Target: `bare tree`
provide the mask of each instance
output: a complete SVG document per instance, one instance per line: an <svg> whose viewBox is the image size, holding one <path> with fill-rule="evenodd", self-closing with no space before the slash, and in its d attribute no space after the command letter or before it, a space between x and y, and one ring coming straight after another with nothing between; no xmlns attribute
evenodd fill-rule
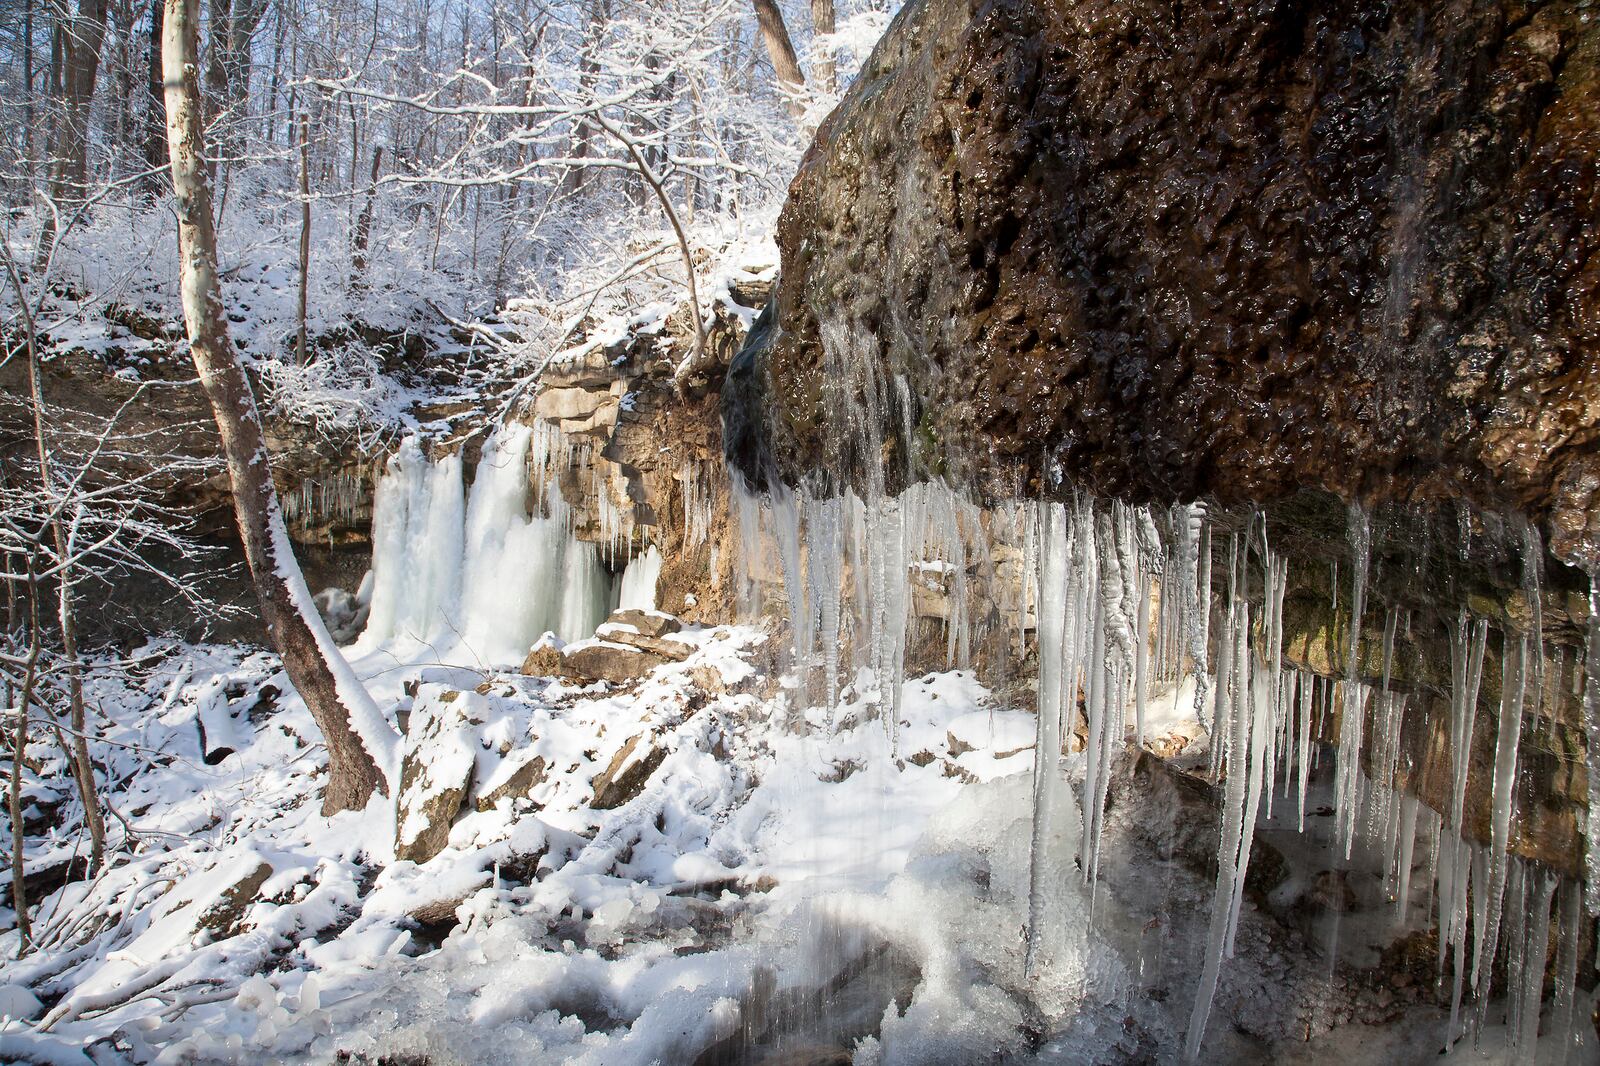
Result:
<svg viewBox="0 0 1600 1066"><path fill-rule="evenodd" d="M267 0L212 0L211 7L209 47L205 72L209 124L220 118L238 120L247 101L251 70L251 42L267 10ZM234 155L237 147L235 131L243 128L239 121L229 121L217 126L225 154Z"/></svg>
<svg viewBox="0 0 1600 1066"><path fill-rule="evenodd" d="M811 11L814 34L820 36L832 35L836 31L835 8L834 0L811 0ZM835 66L831 53L826 48L816 57L815 66L816 80L823 91L831 93L836 89Z"/></svg>
<svg viewBox="0 0 1600 1066"><path fill-rule="evenodd" d="M298 252L298 267L296 357L298 364L305 365L308 360L306 315L307 311L312 219L309 177L310 166L309 153L309 122L303 113L299 120L299 185L301 222Z"/></svg>
<svg viewBox="0 0 1600 1066"><path fill-rule="evenodd" d="M58 87L62 100L55 131L51 177L48 196L49 213L41 230L37 260L42 263L49 255L56 235L55 205L68 198L82 198L87 183L88 119L106 29L107 9L106 0L79 0L76 15L67 9L66 0L52 0L57 23L56 69L59 73Z"/></svg>
<svg viewBox="0 0 1600 1066"><path fill-rule="evenodd" d="M365 191L362 209L356 221L352 242L352 290L361 291L365 283L365 275L368 265L368 253L375 207L376 192L382 166L383 145L376 145L373 150L369 183Z"/></svg>
<svg viewBox="0 0 1600 1066"><path fill-rule="evenodd" d="M806 82L781 11L774 0L753 0L759 30L773 67L780 90L788 97L790 112L798 117L804 111L797 94Z"/></svg>
<svg viewBox="0 0 1600 1066"><path fill-rule="evenodd" d="M152 7L152 21L149 39L145 107L142 135L142 152L145 165L150 171L157 171L166 165L166 151L163 80L161 62L161 42L165 0L154 0ZM145 191L153 196L160 184L154 175L148 183Z"/></svg>
<svg viewBox="0 0 1600 1066"><path fill-rule="evenodd" d="M217 270L211 189L204 162L202 103L198 79L198 0L166 0L163 47L170 161L179 217L180 271L183 308L192 355L214 413L231 480L238 528L268 634L282 657L284 667L325 737L329 754L329 780L324 796L325 813L362 807L376 788L387 792L385 775L392 759L395 736L331 640L315 608L294 557L273 484L261 423L250 384L229 340Z"/></svg>

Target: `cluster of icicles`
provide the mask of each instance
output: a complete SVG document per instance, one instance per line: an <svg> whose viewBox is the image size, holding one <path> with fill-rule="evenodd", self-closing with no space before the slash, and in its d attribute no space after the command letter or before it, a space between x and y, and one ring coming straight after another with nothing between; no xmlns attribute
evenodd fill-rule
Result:
<svg viewBox="0 0 1600 1066"><path fill-rule="evenodd" d="M1371 540L1367 516L1352 509L1347 677L1332 681L1284 665L1281 656L1287 563L1269 542L1265 520L1214 536L1203 506L1178 506L1165 513L1083 499L1073 503L1010 502L985 511L937 481L870 498L783 488L756 495L734 470L731 503L746 560L759 558L769 540L781 564L803 700L832 709L844 683L877 702L886 731L896 731L908 633L921 587L942 591L946 656L952 666L965 666L975 642L1003 632L1015 654L1033 629L1039 668L1032 864L1026 968L1048 965L1040 931L1070 876L1095 884L1112 761L1131 731L1142 746L1148 702L1155 691L1194 692L1195 712L1210 736L1211 771L1224 787L1218 871L1204 963L1186 1037L1186 1057L1197 1059L1225 958L1233 954L1257 815L1271 815L1275 789L1299 801L1298 824L1303 833L1308 782L1328 721L1336 719L1335 836L1347 859L1358 834L1386 856L1387 887L1404 922L1420 840L1440 915L1439 969L1451 981L1451 1014L1442 1047L1487 1024L1496 953L1505 952L1507 1041L1531 1055L1539 1033L1551 914L1559 928L1554 991L1545 1031L1563 1041L1554 1062L1565 1063L1572 1048L1583 885L1509 854L1521 719L1545 685L1543 646L1529 634L1503 633L1503 679L1494 762L1492 840L1479 845L1462 832L1468 765L1489 626L1463 612L1452 633L1452 787L1448 809L1437 813L1396 789L1406 696L1388 685L1399 614L1384 619L1382 681L1356 676ZM1591 606L1585 701L1591 794L1600 786L1594 738L1600 737L1600 601ZM1080 827L1060 825L1073 814L1064 742L1078 730L1081 699L1085 738ZM1537 562L1529 563L1530 601L1538 604ZM1470 986L1475 1010L1463 1017L1463 994ZM1365 746L1374 776L1361 769Z"/></svg>
<svg viewBox="0 0 1600 1066"><path fill-rule="evenodd" d="M317 525L326 522L347 522L360 518L366 498L364 481L357 475L341 472L325 478L306 478L294 490L281 495L281 506L285 519L290 523L304 522L308 525Z"/></svg>
<svg viewBox="0 0 1600 1066"><path fill-rule="evenodd" d="M484 444L469 495L464 486L462 459L458 453L428 459L417 437L408 438L388 460L375 488L369 622L354 651L425 646L435 649L441 662L459 658L482 663L516 663L547 630L568 641L589 637L624 595L628 606L652 607L660 554L647 551L616 581L595 546L574 536L572 512L560 494L557 475L571 456L552 453L556 435L510 424L494 432Z"/></svg>

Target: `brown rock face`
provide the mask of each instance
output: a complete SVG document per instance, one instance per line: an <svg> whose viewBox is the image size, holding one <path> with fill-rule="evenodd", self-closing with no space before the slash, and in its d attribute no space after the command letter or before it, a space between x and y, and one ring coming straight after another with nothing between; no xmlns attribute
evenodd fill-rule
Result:
<svg viewBox="0 0 1600 1066"><path fill-rule="evenodd" d="M642 677L655 667L668 661L659 655L632 646L599 641L579 645L575 650L563 653L563 676L587 681L602 680L615 684L624 684Z"/></svg>
<svg viewBox="0 0 1600 1066"><path fill-rule="evenodd" d="M824 467L858 483L864 466L887 460L890 481L939 471L966 483L1055 491L1063 483L1130 500L1266 501L1309 487L1368 502L1457 498L1543 522L1555 553L1576 564L1600 565L1600 186L1600 29L1571 3L1473 2L1178 4L1165 0L912 0L804 159L779 226L784 273L761 379L766 460L788 481ZM885 447L846 431L841 412L880 411Z"/></svg>
<svg viewBox="0 0 1600 1066"><path fill-rule="evenodd" d="M606 769L594 780L591 806L597 810L610 810L621 806L640 794L648 780L669 753L657 740L653 734L643 733L630 738L617 753Z"/></svg>

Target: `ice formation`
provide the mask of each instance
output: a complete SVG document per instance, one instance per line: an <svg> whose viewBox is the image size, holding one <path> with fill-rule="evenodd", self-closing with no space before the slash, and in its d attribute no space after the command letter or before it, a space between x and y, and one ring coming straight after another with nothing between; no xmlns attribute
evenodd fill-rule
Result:
<svg viewBox="0 0 1600 1066"><path fill-rule="evenodd" d="M612 609L613 582L594 547L573 536L571 512L561 498L553 466L531 454L535 432L524 426L503 426L484 443L470 495L463 489L463 463L457 452L429 460L416 437L407 438L389 461L375 488L371 609L367 628L356 645L358 654L390 644L460 647L468 661L504 664L519 661L541 634L550 630L566 641L588 637ZM531 514L529 468L544 476ZM635 589L646 583L641 572Z"/></svg>
<svg viewBox="0 0 1600 1066"><path fill-rule="evenodd" d="M618 605L619 609L655 610L657 603L657 585L663 561L661 552L652 544L630 561L621 578Z"/></svg>
<svg viewBox="0 0 1600 1066"><path fill-rule="evenodd" d="M1209 769L1220 784L1222 819L1208 941L1186 1037L1187 1058L1198 1059L1223 968L1236 947L1255 826L1271 813L1278 789L1295 803L1289 824L1306 831L1309 784L1325 741L1332 743L1336 855L1373 854L1398 927L1418 919L1414 885L1428 886L1427 921L1437 900L1440 972L1453 1002L1444 1045L1498 1023L1490 1005L1504 1005L1510 1048L1559 1043L1572 1026L1580 885L1512 855L1520 729L1546 683L1538 627L1498 632L1503 677L1495 733L1491 840L1478 845L1466 833L1463 803L1492 622L1464 612L1450 630L1449 803L1434 812L1404 789L1412 768L1402 730L1415 693L1396 683L1398 646L1415 623L1400 609L1369 618L1367 588L1374 541L1370 516L1358 506L1348 514L1348 566L1331 568L1340 676L1325 680L1284 662L1284 606L1290 564L1271 544L1263 514L1240 526L1219 524L1198 504L1157 512L1077 495L1063 502L1013 501L981 509L943 480L913 481L894 494L870 478L863 494L819 480L756 494L734 473L732 509L740 525L746 597L758 556L770 551L782 576L803 703L829 709L852 686L893 736L912 625L936 618L948 664L960 665L989 641L1018 655L1031 635L1037 649L1038 685L1025 970L1036 977L1051 970L1058 900L1070 878L1096 884L1112 763L1128 742L1144 744L1153 691L1192 692L1210 736ZM1546 1005L1539 989L1550 955L1542 936L1553 921L1563 931L1555 946L1556 994ZM1595 724L1600 712L1591 650L1585 712ZM1508 989L1491 988L1490 965L1503 965ZM1528 563L1527 593L1538 594L1537 565ZM1470 993L1472 1017L1464 1022L1462 1000Z"/></svg>
<svg viewBox="0 0 1600 1066"><path fill-rule="evenodd" d="M365 503L365 483L357 476L343 471L324 478L305 478L294 490L280 494L280 502L285 520L292 524L301 523L316 525L326 522L345 522L359 519Z"/></svg>

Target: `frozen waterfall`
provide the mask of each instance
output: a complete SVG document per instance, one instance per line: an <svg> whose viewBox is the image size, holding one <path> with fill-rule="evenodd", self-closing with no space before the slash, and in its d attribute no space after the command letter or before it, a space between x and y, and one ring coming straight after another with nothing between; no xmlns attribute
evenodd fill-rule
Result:
<svg viewBox="0 0 1600 1066"><path fill-rule="evenodd" d="M544 514L530 513L529 457L532 433L526 426L505 426L485 441L470 494L463 488L463 461L458 453L429 460L416 437L408 438L388 461L375 489L371 607L368 625L354 649L358 655L384 647L431 647L439 658L489 664L519 663L532 643L548 630L569 641L589 636L613 607L613 581L594 546L574 537L569 510L553 483L544 487Z"/></svg>

